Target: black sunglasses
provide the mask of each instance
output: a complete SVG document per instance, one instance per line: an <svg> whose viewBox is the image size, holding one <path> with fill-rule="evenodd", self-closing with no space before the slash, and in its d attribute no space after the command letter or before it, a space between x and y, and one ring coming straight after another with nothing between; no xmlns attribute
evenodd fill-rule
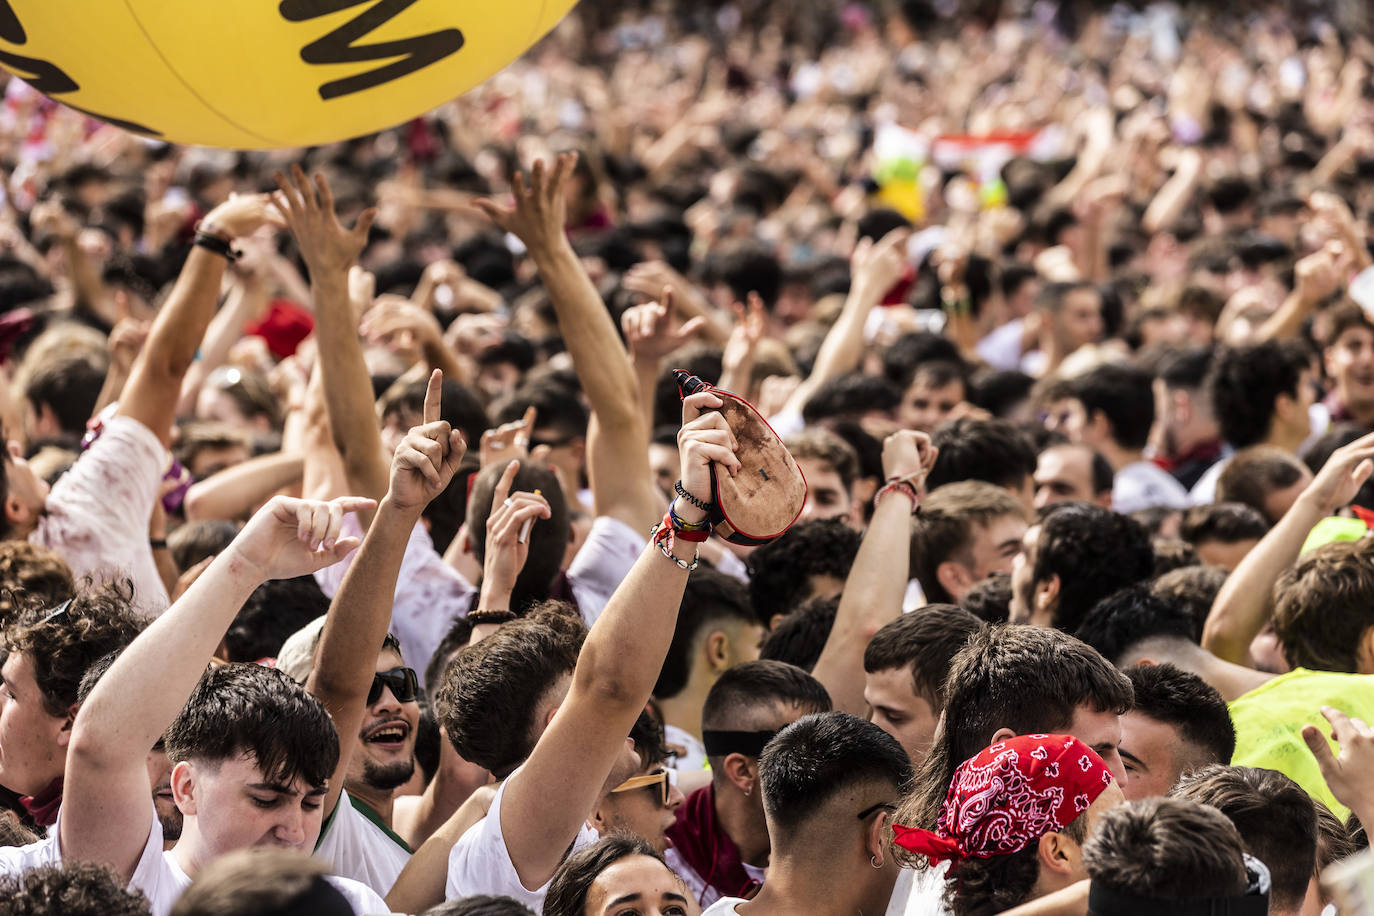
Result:
<svg viewBox="0 0 1374 916"><path fill-rule="evenodd" d="M385 672L375 674L367 699L367 705L371 706L379 700L384 686L388 688L396 700L403 703L415 701L418 695L418 679L415 671L407 667L398 667Z"/></svg>

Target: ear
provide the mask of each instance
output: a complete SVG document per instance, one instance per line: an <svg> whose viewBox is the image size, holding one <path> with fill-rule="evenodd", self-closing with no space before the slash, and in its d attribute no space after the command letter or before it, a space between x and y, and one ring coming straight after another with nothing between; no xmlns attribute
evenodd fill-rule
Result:
<svg viewBox="0 0 1374 916"><path fill-rule="evenodd" d="M1286 393L1281 393L1275 397L1274 408L1274 412L1280 419L1286 423L1290 421L1297 406L1297 401Z"/></svg>
<svg viewBox="0 0 1374 916"><path fill-rule="evenodd" d="M734 753L726 756L722 764L723 770L726 777L733 785L746 795L753 795L757 785L757 776L755 765L751 764L751 759L742 754Z"/></svg>
<svg viewBox="0 0 1374 916"><path fill-rule="evenodd" d="M936 578L939 584L950 597L963 595L972 585L972 577L967 569L963 565L953 561L946 561L938 565L936 572Z"/></svg>
<svg viewBox="0 0 1374 916"><path fill-rule="evenodd" d="M1160 663L1151 658L1140 658L1135 661L1135 666L1140 667L1152 667Z"/></svg>
<svg viewBox="0 0 1374 916"><path fill-rule="evenodd" d="M1102 410L1093 410L1090 415L1086 426L1084 440L1093 443L1099 443L1114 440L1109 420Z"/></svg>
<svg viewBox="0 0 1374 916"><path fill-rule="evenodd" d="M1057 574L1053 574L1048 580L1037 583L1033 599L1035 612L1046 613L1056 600L1060 591L1061 582Z"/></svg>
<svg viewBox="0 0 1374 916"><path fill-rule="evenodd" d="M873 820L867 830L865 840L865 851L871 855L870 863L877 862L879 867L886 863L890 846L888 838L891 832L891 814L884 809Z"/></svg>
<svg viewBox="0 0 1374 916"><path fill-rule="evenodd" d="M771 616L768 627L770 632L778 627L781 622L786 619L786 615L781 613L776 613Z"/></svg>
<svg viewBox="0 0 1374 916"><path fill-rule="evenodd" d="M1038 842L1038 860L1041 868L1050 873L1068 877L1076 874L1080 855L1078 844L1065 833L1051 832L1042 836Z"/></svg>
<svg viewBox="0 0 1374 916"><path fill-rule="evenodd" d="M1374 673L1374 626L1365 630L1360 637L1356 655L1357 674L1367 674Z"/></svg>
<svg viewBox="0 0 1374 916"><path fill-rule="evenodd" d="M996 731L989 742L989 746L1008 740L1016 736L1016 732L1009 728L1004 727Z"/></svg>
<svg viewBox="0 0 1374 916"><path fill-rule="evenodd" d="M707 664L710 670L716 673L724 672L730 665L730 648L728 635L720 630L711 630L704 641L703 650Z"/></svg>
<svg viewBox="0 0 1374 916"><path fill-rule="evenodd" d="M185 760L176 764L173 768L170 779L170 783L173 794L173 800L177 807L184 815L191 816L197 813L195 790L197 786L195 776L192 765Z"/></svg>
<svg viewBox="0 0 1374 916"><path fill-rule="evenodd" d="M1179 423L1186 423L1191 421L1193 413L1193 400L1185 390L1180 389L1172 392L1171 399L1173 403L1173 411Z"/></svg>
<svg viewBox="0 0 1374 916"><path fill-rule="evenodd" d="M59 747L67 747L71 737L74 720L80 706L74 703L69 706L62 726L57 736L57 743Z"/></svg>

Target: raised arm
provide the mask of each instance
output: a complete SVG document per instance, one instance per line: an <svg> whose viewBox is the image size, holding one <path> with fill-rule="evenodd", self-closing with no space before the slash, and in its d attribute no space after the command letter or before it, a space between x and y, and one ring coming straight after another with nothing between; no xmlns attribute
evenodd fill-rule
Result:
<svg viewBox="0 0 1374 916"><path fill-rule="evenodd" d="M621 325L627 341L636 378L639 406L647 429L652 431L656 385L663 358L689 341L703 327L704 319L694 317L678 328L674 316L675 291L668 287L662 293L662 302L654 302L629 308L621 315Z"/></svg>
<svg viewBox="0 0 1374 916"><path fill-rule="evenodd" d="M461 434L439 418L442 374L436 371L431 375L424 402L423 423L409 431L393 457L388 492L379 507L360 549L331 604L307 688L329 711L339 736L340 752L337 768L330 781L323 810L332 812L340 797L366 707L375 664L390 624L396 584L410 535L424 508L449 484L467 448Z"/></svg>
<svg viewBox="0 0 1374 916"><path fill-rule="evenodd" d="M578 660L569 694L523 767L508 779L499 816L508 852L524 887L535 888L548 881L600 796L618 757L624 752L626 737L649 697L670 644L690 564L694 562L696 545L679 536L662 542L673 556L665 557L658 543L649 543L588 634ZM710 498L710 461L717 461L732 474L739 470L733 437L720 414L709 409L723 404L715 395L700 392L684 401L684 424L679 436L685 489L703 502ZM700 522L705 514L680 499L674 509L685 522Z"/></svg>
<svg viewBox="0 0 1374 916"><path fill-rule="evenodd" d="M150 800L146 764L147 753L180 712L232 620L253 590L266 580L306 575L339 560L358 545L357 538L338 538L343 514L371 505L371 501L347 497L327 503L277 497L255 515L231 544L165 613L150 624L120 656L82 706L73 725L66 766L59 841L64 859L106 863L128 881L145 846L154 813Z"/></svg>
<svg viewBox="0 0 1374 916"><path fill-rule="evenodd" d="M1336 450L1285 515L1244 558L1225 582L1212 607L1203 630L1202 646L1222 659L1244 665L1251 665L1249 646L1271 616L1274 586L1283 572L1296 561L1307 535L1317 522L1349 504L1374 467L1374 433Z"/></svg>
<svg viewBox="0 0 1374 916"><path fill-rule="evenodd" d="M837 710L857 715L865 714L863 656L869 641L881 627L901 616L903 597L908 584L912 516L924 487L924 481L938 453L926 434L904 429L885 438L883 449L883 467L887 481L907 483L880 491L880 498L844 587L833 627L812 673L827 689Z"/></svg>
<svg viewBox="0 0 1374 916"><path fill-rule="evenodd" d="M301 480L305 461L300 453L277 452L251 458L204 480L197 481L187 491L184 509L187 521L210 519L237 519L249 515L278 491Z"/></svg>
<svg viewBox="0 0 1374 916"><path fill-rule="evenodd" d="M641 531L652 525L661 505L655 493L648 458L649 433L637 404L635 374L610 315L565 234L565 184L577 159L574 154L561 154L549 175L540 160L534 165L528 185L520 173L514 180L514 209L506 209L487 199L476 203L498 225L520 238L535 264L557 314L561 334L596 419L588 438L588 471L597 516L612 516Z"/></svg>
<svg viewBox="0 0 1374 916"><path fill-rule="evenodd" d="M875 243L865 239L860 242L853 255L851 288L839 316L823 341L811 373L792 394L782 412L799 414L809 400L825 383L853 369L861 360L863 353L863 330L869 314L907 269L906 255L907 229L895 229Z"/></svg>
<svg viewBox="0 0 1374 916"><path fill-rule="evenodd" d="M190 367L216 309L227 258L204 247L193 246L167 302L161 307L121 394L117 414L136 418L168 446L184 376ZM264 225L279 221L265 194L233 197L213 210L200 223L200 231L214 236L226 244L255 232Z"/></svg>
<svg viewBox="0 0 1374 916"><path fill-rule="evenodd" d="M372 387L348 294L348 272L364 248L375 211L363 211L353 229L343 227L336 216L332 194L325 178L317 174L312 182L298 166L293 166L291 180L280 174L276 176L281 192L281 209L309 270L316 322L317 359L334 442L343 459L350 490L380 501L388 490L388 470L375 409Z"/></svg>

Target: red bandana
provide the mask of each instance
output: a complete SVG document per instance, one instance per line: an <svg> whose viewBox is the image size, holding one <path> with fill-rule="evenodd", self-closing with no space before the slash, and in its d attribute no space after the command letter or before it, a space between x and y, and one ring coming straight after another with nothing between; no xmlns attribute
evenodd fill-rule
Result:
<svg viewBox="0 0 1374 916"><path fill-rule="evenodd" d="M1013 854L1026 848L1047 833L1060 831L1082 814L1114 778L1098 755L1073 737L1041 734L1017 737L992 745L958 767L939 815L937 832L894 826L897 845L927 857L933 865L947 859L988 858Z"/></svg>

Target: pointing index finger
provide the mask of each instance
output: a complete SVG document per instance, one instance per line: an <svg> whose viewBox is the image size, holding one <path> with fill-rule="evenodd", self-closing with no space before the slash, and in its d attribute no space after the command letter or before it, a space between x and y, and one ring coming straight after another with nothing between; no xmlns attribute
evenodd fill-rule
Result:
<svg viewBox="0 0 1374 916"><path fill-rule="evenodd" d="M441 419L442 371L436 368L430 376L425 396L423 410L423 422L427 425Z"/></svg>
<svg viewBox="0 0 1374 916"><path fill-rule="evenodd" d="M519 468L519 461L511 460L507 465L493 490L492 507L492 512L506 500Z"/></svg>

